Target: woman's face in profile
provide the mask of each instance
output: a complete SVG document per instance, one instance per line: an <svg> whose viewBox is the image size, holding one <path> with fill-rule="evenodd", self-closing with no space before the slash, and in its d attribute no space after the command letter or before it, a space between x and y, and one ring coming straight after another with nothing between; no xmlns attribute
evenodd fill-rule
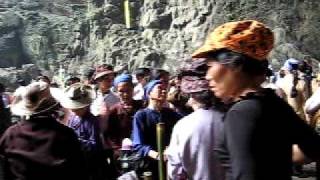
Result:
<svg viewBox="0 0 320 180"><path fill-rule="evenodd" d="M214 61L211 61L207 63L208 67L208 72L207 70L206 78L209 82L209 87L211 91L215 94L215 96L223 100L227 100L233 97L233 95L237 93L238 87L240 86L241 82L240 80L239 82L239 70L235 68L227 67L227 66Z"/></svg>

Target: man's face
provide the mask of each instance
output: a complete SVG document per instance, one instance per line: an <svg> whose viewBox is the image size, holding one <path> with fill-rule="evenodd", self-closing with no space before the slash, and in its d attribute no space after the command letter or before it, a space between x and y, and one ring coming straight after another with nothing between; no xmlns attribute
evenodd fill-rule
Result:
<svg viewBox="0 0 320 180"><path fill-rule="evenodd" d="M109 74L105 75L97 79L97 81L99 88L102 92L104 92L108 91L111 87L114 79L114 75L112 74Z"/></svg>
<svg viewBox="0 0 320 180"><path fill-rule="evenodd" d="M83 107L85 108L74 109L70 109L71 112L80 117L82 117L87 113L88 109L88 107Z"/></svg>
<svg viewBox="0 0 320 180"><path fill-rule="evenodd" d="M121 101L125 103L127 103L131 101L132 101L133 93L133 85L131 83L125 82L121 82L123 83L119 83L116 88L117 88L117 93L120 98Z"/></svg>
<svg viewBox="0 0 320 180"><path fill-rule="evenodd" d="M169 82L170 78L168 74L165 74L164 76L163 74L159 80L162 82L163 86L165 86L167 89L169 85Z"/></svg>
<svg viewBox="0 0 320 180"><path fill-rule="evenodd" d="M163 101L163 102L166 101L167 93L167 86L163 84L157 84L152 90L149 95L149 98L154 100Z"/></svg>

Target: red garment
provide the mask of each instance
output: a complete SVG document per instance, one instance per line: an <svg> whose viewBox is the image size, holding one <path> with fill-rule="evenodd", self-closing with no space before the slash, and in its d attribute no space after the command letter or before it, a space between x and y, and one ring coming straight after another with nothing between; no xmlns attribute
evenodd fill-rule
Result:
<svg viewBox="0 0 320 180"><path fill-rule="evenodd" d="M118 103L114 105L110 108L110 115L107 124L107 128L104 132L105 137L111 142L112 149L116 151L118 151L121 147L122 140L125 138L129 138L131 137L132 127L132 123L134 114L139 110L143 108L143 102L141 101L134 100L131 105L127 105L120 103Z"/></svg>

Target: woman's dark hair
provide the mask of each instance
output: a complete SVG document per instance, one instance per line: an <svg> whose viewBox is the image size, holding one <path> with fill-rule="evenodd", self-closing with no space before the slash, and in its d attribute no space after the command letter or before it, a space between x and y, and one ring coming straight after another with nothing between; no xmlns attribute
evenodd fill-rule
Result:
<svg viewBox="0 0 320 180"><path fill-rule="evenodd" d="M222 49L215 52L209 53L208 54L209 59L213 59L213 60L230 67L240 67L244 73L250 76L268 75L270 70L269 71L268 66L269 64L267 60L257 60L250 57L246 55L229 50L225 49Z"/></svg>

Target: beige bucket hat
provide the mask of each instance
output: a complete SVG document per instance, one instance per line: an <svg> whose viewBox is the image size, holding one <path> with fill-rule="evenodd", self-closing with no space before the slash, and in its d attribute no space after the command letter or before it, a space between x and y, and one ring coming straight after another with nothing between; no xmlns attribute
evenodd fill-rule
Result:
<svg viewBox="0 0 320 180"><path fill-rule="evenodd" d="M83 83L75 83L66 89L64 93L64 97L62 98L61 98L60 102L62 106L68 109L78 109L83 108L90 105L92 102L94 98L94 92L92 88L90 86L82 84Z"/></svg>
<svg viewBox="0 0 320 180"><path fill-rule="evenodd" d="M42 81L38 82L34 82L30 84L27 86L18 88L13 95L13 101L10 107L13 114L21 116L29 116L40 113L45 112L51 109L57 105L58 104L51 95L49 86L50 85L45 82Z"/></svg>

